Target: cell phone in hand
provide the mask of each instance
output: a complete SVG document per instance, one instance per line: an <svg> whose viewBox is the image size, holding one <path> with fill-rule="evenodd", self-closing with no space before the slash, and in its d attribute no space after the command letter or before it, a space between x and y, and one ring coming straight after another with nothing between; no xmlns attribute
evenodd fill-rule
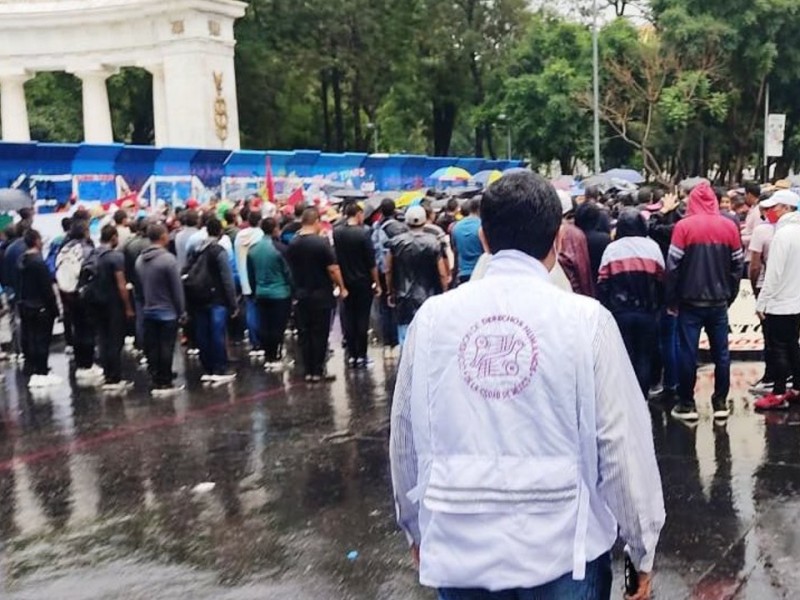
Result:
<svg viewBox="0 0 800 600"><path fill-rule="evenodd" d="M632 595L636 594L639 588L639 577L638 572L635 568L630 557L627 552L625 552L624 559L624 569L625 591L627 595Z"/></svg>

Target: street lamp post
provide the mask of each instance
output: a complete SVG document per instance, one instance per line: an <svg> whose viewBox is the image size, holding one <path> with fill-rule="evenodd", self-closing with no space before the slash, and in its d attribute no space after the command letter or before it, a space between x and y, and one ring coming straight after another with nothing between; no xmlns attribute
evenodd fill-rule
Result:
<svg viewBox="0 0 800 600"><path fill-rule="evenodd" d="M373 153L378 153L379 149L379 129L377 124L372 122L368 122L366 127L373 132Z"/></svg>
<svg viewBox="0 0 800 600"><path fill-rule="evenodd" d="M599 53L598 10L598 0L593 0L593 18L592 35L593 57L593 114L594 158L594 171L596 174L601 172L600 142L599 105Z"/></svg>
<svg viewBox="0 0 800 600"><path fill-rule="evenodd" d="M505 114L502 113L497 116L498 121L506 125L507 158L510 161L512 158L512 138L511 127L510 122Z"/></svg>

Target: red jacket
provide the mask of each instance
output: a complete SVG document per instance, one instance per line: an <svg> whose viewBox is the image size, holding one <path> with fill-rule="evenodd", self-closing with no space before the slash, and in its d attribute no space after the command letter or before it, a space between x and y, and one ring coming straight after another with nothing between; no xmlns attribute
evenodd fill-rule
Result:
<svg viewBox="0 0 800 600"><path fill-rule="evenodd" d="M561 248L558 258L560 264L570 282L574 292L583 295L591 297L595 297L595 287L587 241L585 234L578 228L571 224L565 224Z"/></svg>

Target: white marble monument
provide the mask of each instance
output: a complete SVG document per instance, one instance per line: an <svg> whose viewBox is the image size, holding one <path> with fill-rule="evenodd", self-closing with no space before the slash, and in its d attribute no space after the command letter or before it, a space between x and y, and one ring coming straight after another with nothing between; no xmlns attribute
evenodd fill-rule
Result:
<svg viewBox="0 0 800 600"><path fill-rule="evenodd" d="M83 119L85 142L110 144L113 140L106 79L122 67L134 66L146 68L153 75L153 100L156 146L167 146L238 149L240 144L234 60L234 21L245 14L246 4L237 0L0 0L0 115L3 141L30 141L24 83L40 71L68 71L82 80Z"/></svg>

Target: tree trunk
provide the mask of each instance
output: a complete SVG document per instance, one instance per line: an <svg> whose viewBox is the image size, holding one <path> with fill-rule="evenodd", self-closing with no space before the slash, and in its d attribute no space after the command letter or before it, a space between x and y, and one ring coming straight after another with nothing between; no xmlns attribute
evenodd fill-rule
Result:
<svg viewBox="0 0 800 600"><path fill-rule="evenodd" d="M489 155L492 160L497 160L497 154L494 147L493 130L490 125L485 125L485 135L487 150Z"/></svg>
<svg viewBox="0 0 800 600"><path fill-rule="evenodd" d="M573 172L573 164L569 153L563 153L559 158L560 169L562 175L571 175Z"/></svg>
<svg viewBox="0 0 800 600"><path fill-rule="evenodd" d="M482 158L484 155L484 131L483 126L479 125L474 130L475 139L474 137L474 156L477 158Z"/></svg>
<svg viewBox="0 0 800 600"><path fill-rule="evenodd" d="M324 69L320 73L320 98L322 110L323 122L323 137L324 135L323 146L324 150L330 151L331 147L331 128L329 104L329 86L328 75Z"/></svg>
<svg viewBox="0 0 800 600"><path fill-rule="evenodd" d="M435 100L433 102L433 124L434 156L446 156L449 154L456 114L456 106L453 102L447 101L442 102Z"/></svg>
<svg viewBox="0 0 800 600"><path fill-rule="evenodd" d="M332 75L332 83L334 103L335 144L335 151L340 153L344 152L345 146L344 119L342 101L341 74L337 66L333 68Z"/></svg>

